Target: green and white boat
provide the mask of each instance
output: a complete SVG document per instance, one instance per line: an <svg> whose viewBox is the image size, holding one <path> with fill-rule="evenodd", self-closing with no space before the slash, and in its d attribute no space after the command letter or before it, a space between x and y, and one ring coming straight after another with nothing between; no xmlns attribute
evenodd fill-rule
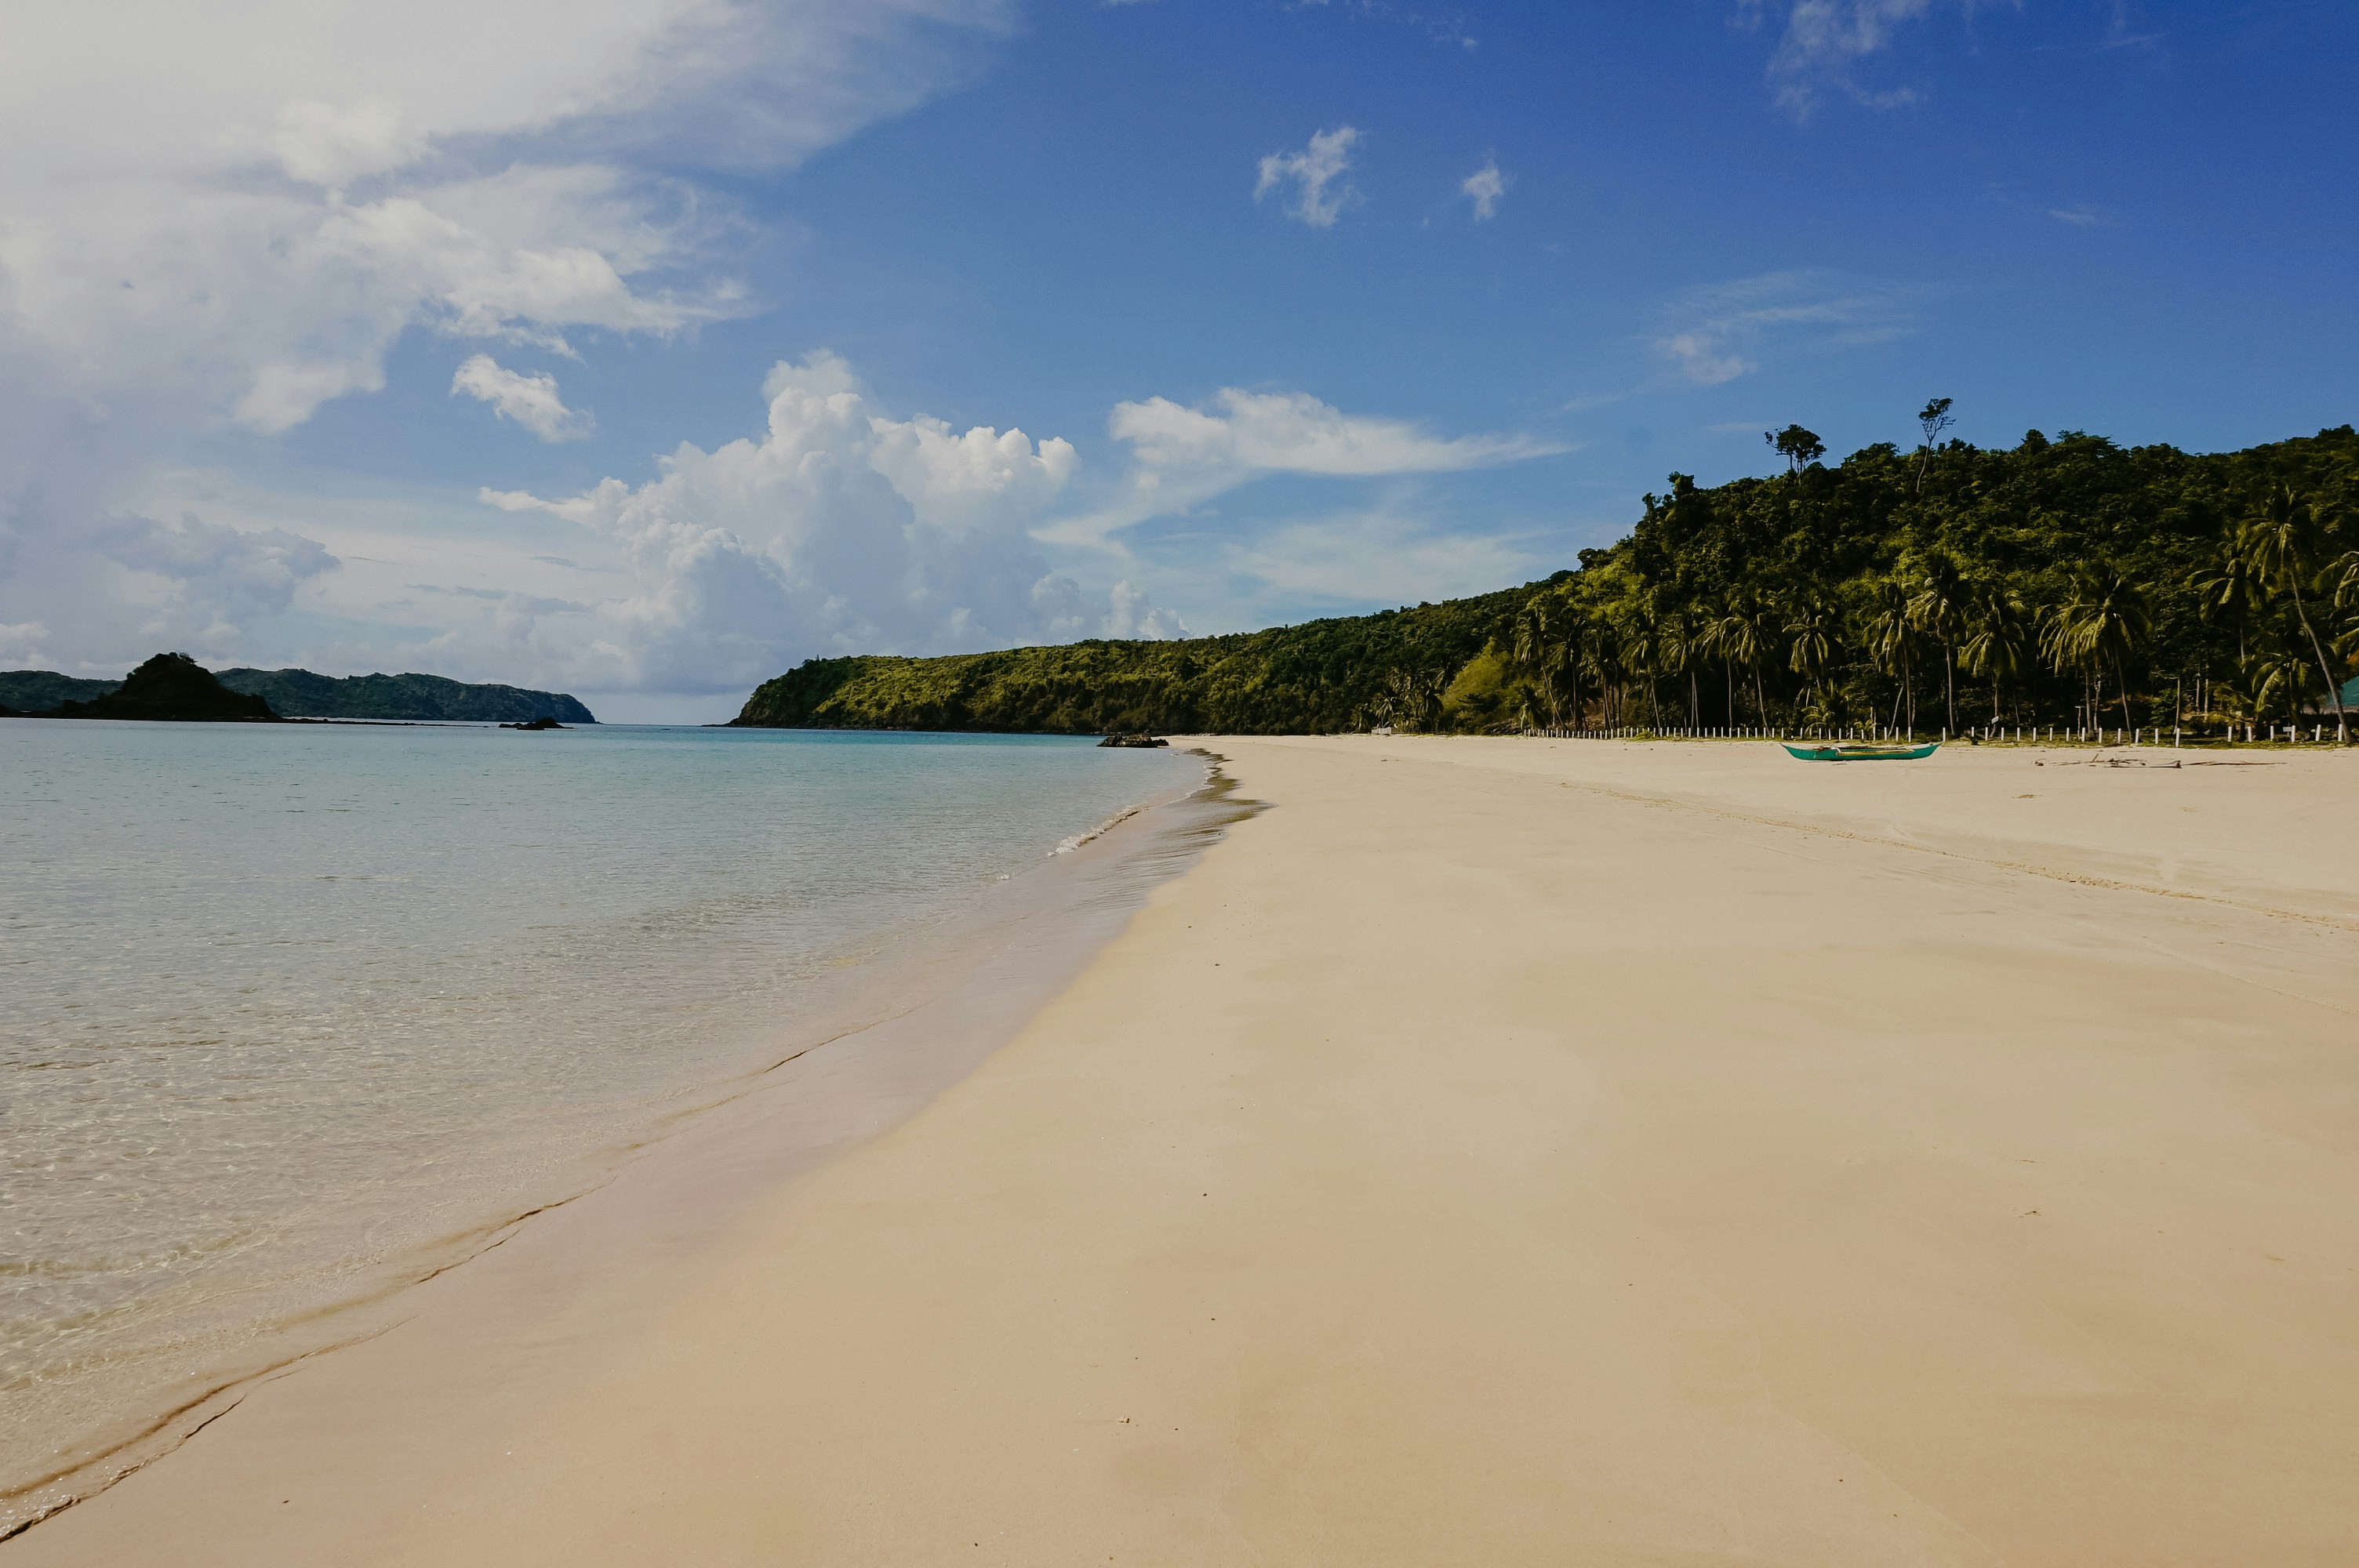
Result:
<svg viewBox="0 0 2359 1568"><path fill-rule="evenodd" d="M1799 760L1814 762L1888 761L1918 760L1931 756L1942 742L1936 741L1916 746L1875 743L1810 744L1781 743L1791 755Z"/></svg>

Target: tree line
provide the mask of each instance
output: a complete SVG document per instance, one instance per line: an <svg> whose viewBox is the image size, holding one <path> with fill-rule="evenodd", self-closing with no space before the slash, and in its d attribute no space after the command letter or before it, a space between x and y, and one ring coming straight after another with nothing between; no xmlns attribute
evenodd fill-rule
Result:
<svg viewBox="0 0 2359 1568"><path fill-rule="evenodd" d="M2315 716L2349 738L2340 691L2359 654L2359 439L2349 426L2233 453L2189 454L2166 446L2123 448L2098 435L2028 433L2015 448L1982 449L1951 438L1951 403L1937 398L1919 413L1917 442L1872 445L1830 466L1821 440L1798 423L1767 436L1785 471L1708 488L1675 472L1625 538L1543 581L1473 598L1229 636L1153 643L1103 641L938 658L863 656L810 661L756 690L738 724L1103 733L1109 730L1333 731L1385 723L1423 730L1739 726L1959 731L1980 725L2212 727Z"/></svg>
<svg viewBox="0 0 2359 1568"><path fill-rule="evenodd" d="M1530 594L1506 638L1452 677L1430 721L1472 728L1747 725L1931 730L2038 724L2194 728L2327 714L2348 740L2342 691L2359 650L2359 444L2349 427L2239 453L2197 458L2166 447L2124 449L2098 436L2029 434L2011 450L1939 441L1951 404L1937 399L1919 416L1925 438L1911 451L1875 445L1829 469L1817 437L1798 425L1768 436L1788 471L1704 491L1676 472L1629 536Z"/></svg>

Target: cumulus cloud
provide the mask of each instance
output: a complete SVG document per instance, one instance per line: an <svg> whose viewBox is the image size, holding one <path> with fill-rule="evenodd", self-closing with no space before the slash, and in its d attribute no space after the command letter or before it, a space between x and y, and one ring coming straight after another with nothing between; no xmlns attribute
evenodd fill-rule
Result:
<svg viewBox="0 0 2359 1568"><path fill-rule="evenodd" d="M1011 24L1012 0L784 0L760 5L654 0L326 0L300 11L129 0L118 5L27 8L0 54L0 624L45 621L60 646L119 663L143 607L100 591L120 567L101 535L154 475L202 438L229 427L269 436L299 426L329 400L381 389L391 345L413 329L572 354L584 333L678 333L751 308L720 260L736 227L727 204L681 180L681 168L788 164L958 80ZM51 591L83 595L73 617L46 612Z"/></svg>
<svg viewBox="0 0 2359 1568"><path fill-rule="evenodd" d="M538 435L543 441L557 442L582 438L589 435L592 422L586 413L568 408L562 402L555 377L546 373L527 375L503 368L488 354L475 354L460 364L450 391L453 396L462 393L491 405L498 417L511 419Z"/></svg>
<svg viewBox="0 0 2359 1568"><path fill-rule="evenodd" d="M1665 313L1665 327L1653 340L1655 350L1686 379L1699 385L1721 384L1758 369L1760 355L1782 345L1814 351L1886 341L1913 330L1916 291L1806 270L1772 273L1690 290L1674 299Z"/></svg>
<svg viewBox="0 0 2359 1568"><path fill-rule="evenodd" d="M1474 221L1481 222L1492 219L1510 180L1499 168L1495 157L1492 157L1479 169L1462 182L1461 191L1473 201Z"/></svg>
<svg viewBox="0 0 2359 1568"><path fill-rule="evenodd" d="M110 518L94 532L98 551L124 570L129 579L124 598L143 611L136 630L149 643L175 643L220 652L235 647L245 624L286 611L302 585L342 564L320 541L280 529L248 531L184 514L176 526L138 516Z"/></svg>
<svg viewBox="0 0 2359 1568"><path fill-rule="evenodd" d="M1360 197L1345 178L1352 164L1352 153L1362 134L1348 124L1313 134L1304 150L1266 156L1260 160L1256 199L1258 202L1274 190L1291 189L1291 195L1283 200L1283 211L1314 229L1332 227L1345 208L1357 202Z"/></svg>
<svg viewBox="0 0 2359 1568"><path fill-rule="evenodd" d="M1779 105L1805 119L1830 92L1871 107L1890 108L1915 103L1917 94L1907 87L1874 91L1861 82L1858 68L1864 60L1888 49L1902 27L1925 20L1936 9L1936 0L1739 0L1738 18L1753 26L1771 17L1782 21L1779 38L1767 67ZM1959 0L1962 6L1971 12L1974 0Z"/></svg>
<svg viewBox="0 0 2359 1568"><path fill-rule="evenodd" d="M568 499L484 491L489 505L561 517L614 546L633 581L629 591L594 607L585 685L670 691L739 690L810 655L855 652L938 653L1087 635L1174 635L1180 626L1126 582L1101 600L1052 571L1026 529L1061 493L1078 463L1071 443L981 426L962 432L935 418L896 419L880 411L843 360L823 351L775 368L763 389L769 401L765 433L708 450L685 443L660 460L661 476L637 487L614 478Z"/></svg>

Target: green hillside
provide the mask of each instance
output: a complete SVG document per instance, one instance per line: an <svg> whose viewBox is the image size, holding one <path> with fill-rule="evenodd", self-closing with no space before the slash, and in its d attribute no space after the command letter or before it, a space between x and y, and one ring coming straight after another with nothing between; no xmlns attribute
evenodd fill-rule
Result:
<svg viewBox="0 0 2359 1568"><path fill-rule="evenodd" d="M2264 721L2332 712L2359 644L2359 438L2348 426L2242 451L2202 456L2072 432L1989 450L1953 440L1908 450L1878 444L1829 467L1808 430L1778 435L1790 471L1705 489L1675 473L1623 540L1543 581L1470 599L1228 636L1166 642L1102 642L933 658L864 656L811 660L756 688L736 725L1099 732L1131 730L1288 732L1342 730L1386 720L1412 729L1502 730L1539 725L1896 725L1927 730L1978 725Z"/></svg>
<svg viewBox="0 0 2359 1568"><path fill-rule="evenodd" d="M409 720L515 722L547 717L567 724L592 724L597 721L587 708L571 696L494 684L469 684L430 675L412 674L332 677L299 669L264 670L236 667L220 672L219 678L227 688L264 697L281 716Z"/></svg>

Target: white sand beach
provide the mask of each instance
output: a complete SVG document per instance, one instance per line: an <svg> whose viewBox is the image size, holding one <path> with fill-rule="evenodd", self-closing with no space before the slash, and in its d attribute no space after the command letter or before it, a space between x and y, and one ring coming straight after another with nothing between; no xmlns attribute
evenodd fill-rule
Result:
<svg viewBox="0 0 2359 1568"><path fill-rule="evenodd" d="M1804 765L1769 746L1465 739L1205 740L1261 814L1239 823L999 1046L941 1088L896 1079L891 1039L844 1042L787 1098L743 1101L429 1287L400 1328L266 1381L172 1454L0 1547L0 1564L2328 1564L2351 1561L2359 1521L2359 754L2063 752L1951 746L1922 764ZM765 1162L790 1103L830 1120L805 1160Z"/></svg>

